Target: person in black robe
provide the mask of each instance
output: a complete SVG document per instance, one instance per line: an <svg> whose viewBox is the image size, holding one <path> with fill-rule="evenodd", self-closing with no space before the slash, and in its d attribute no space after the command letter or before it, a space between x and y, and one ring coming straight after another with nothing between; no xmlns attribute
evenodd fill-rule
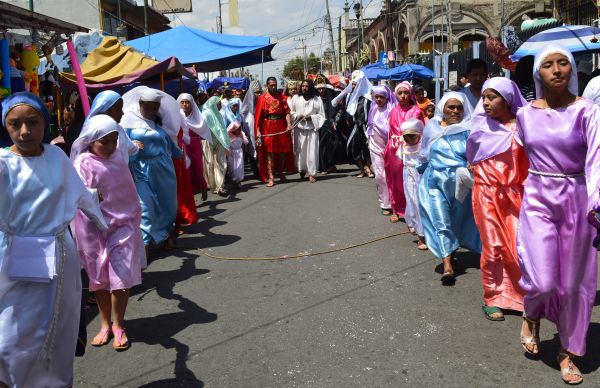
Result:
<svg viewBox="0 0 600 388"><path fill-rule="evenodd" d="M325 122L319 130L319 170L324 175L331 172L337 172L336 164L342 163L346 160L345 153L345 148L347 140L343 133L338 130L337 126L339 117L338 112L339 108L334 108L331 103L336 94L334 89L327 78L323 75L319 74L316 79L316 87L323 102L325 113Z"/></svg>

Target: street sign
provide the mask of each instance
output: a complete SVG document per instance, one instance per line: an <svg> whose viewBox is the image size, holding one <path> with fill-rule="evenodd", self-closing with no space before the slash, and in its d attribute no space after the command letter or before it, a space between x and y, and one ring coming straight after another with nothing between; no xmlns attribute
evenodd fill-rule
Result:
<svg viewBox="0 0 600 388"><path fill-rule="evenodd" d="M183 13L192 12L192 0L152 0L152 7L159 12L164 14L171 13Z"/></svg>

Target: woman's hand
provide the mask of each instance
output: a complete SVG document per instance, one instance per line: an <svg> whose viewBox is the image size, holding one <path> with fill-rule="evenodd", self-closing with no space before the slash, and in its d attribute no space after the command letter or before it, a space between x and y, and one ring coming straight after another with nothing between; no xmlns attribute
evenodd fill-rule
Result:
<svg viewBox="0 0 600 388"><path fill-rule="evenodd" d="M137 140L133 140L132 143L137 146L137 147L139 150L143 150L144 148L144 144L141 142Z"/></svg>

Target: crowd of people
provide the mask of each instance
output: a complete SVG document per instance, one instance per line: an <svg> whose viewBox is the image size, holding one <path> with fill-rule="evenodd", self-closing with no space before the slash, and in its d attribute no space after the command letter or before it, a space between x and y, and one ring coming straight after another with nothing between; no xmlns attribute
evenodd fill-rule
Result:
<svg viewBox="0 0 600 388"><path fill-rule="evenodd" d="M598 229L600 225L600 156L599 109L591 99L579 97L576 63L569 51L552 45L536 55L532 71L537 100L526 102L519 86L508 78L488 76L485 61L472 60L467 70L468 84L458 91L449 91L436 103L427 98L423 87L404 81L391 88L387 85L373 86L361 71L355 71L344 90L336 90L323 75L279 91L276 78L267 78L265 94L259 81L253 81L249 91L199 91L196 97L183 92L177 99L162 91L140 85L122 95L110 90L97 94L78 134L70 130L61 149L51 144L48 111L37 97L27 92L13 94L2 101L2 130L11 140L0 154L0 386L71 386L80 324L81 265L97 300L101 325L91 344L125 351L130 345L124 325L129 289L141 283L141 273L152 253L151 247L174 250L177 236L199 220L194 194L207 201L209 191L222 196L242 186L247 165L268 188L286 181L287 173L299 173L302 179L317 183L318 174L336 173L336 165L347 163L358 166L357 178L373 178L380 210L393 224L403 220L417 239L418 250L428 250L442 262L442 284L454 282L458 265L455 253L461 248L480 253L484 317L494 321L504 320L504 310L523 312L520 343L526 353L539 355L541 318L555 323L562 347L557 356L563 381L572 385L584 380L574 360L585 353L587 332L596 295Z"/></svg>

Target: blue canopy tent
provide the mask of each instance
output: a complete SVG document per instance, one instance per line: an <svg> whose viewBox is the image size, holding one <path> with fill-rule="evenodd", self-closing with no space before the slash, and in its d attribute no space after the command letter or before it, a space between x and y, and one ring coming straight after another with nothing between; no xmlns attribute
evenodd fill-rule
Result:
<svg viewBox="0 0 600 388"><path fill-rule="evenodd" d="M183 26L179 26L168 30L125 42L125 44L161 61L172 56L177 57L182 64L189 65L195 65L197 72L208 72L248 66L272 61L271 52L275 44L271 44L268 37L231 35L214 33Z"/></svg>
<svg viewBox="0 0 600 388"><path fill-rule="evenodd" d="M387 68L385 65L380 62L376 62L365 66L360 69L365 75L369 80L376 80L378 79L378 75L384 72Z"/></svg>
<svg viewBox="0 0 600 388"><path fill-rule="evenodd" d="M231 89L241 89L248 90L250 85L250 80L247 78L241 78L217 77L210 81L198 81L198 84L202 86L206 90L210 88L214 88L217 89L222 86L226 83L228 83Z"/></svg>
<svg viewBox="0 0 600 388"><path fill-rule="evenodd" d="M430 79L434 77L433 71L425 66L413 64L405 64L400 66L385 70L377 75L377 80L393 80L398 81L407 80L411 80L415 78L421 78Z"/></svg>

